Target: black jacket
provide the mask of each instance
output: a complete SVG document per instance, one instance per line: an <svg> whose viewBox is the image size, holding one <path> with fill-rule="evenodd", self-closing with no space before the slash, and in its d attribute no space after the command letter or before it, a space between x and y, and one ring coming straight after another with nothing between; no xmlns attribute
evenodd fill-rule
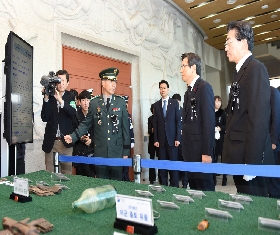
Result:
<svg viewBox="0 0 280 235"><path fill-rule="evenodd" d="M257 60L251 55L246 60L233 80L234 91L231 89L229 96L229 100L227 110L226 130L223 147L223 162L234 164L274 164L274 160L273 156L269 131L269 127L271 111L270 98L270 91L269 76L265 67L262 63ZM235 82L240 86L234 86ZM239 95L235 98L234 94L238 94Z"/></svg>
<svg viewBox="0 0 280 235"><path fill-rule="evenodd" d="M62 98L64 101L64 107L59 109L57 105L57 101L54 96L49 96L48 103L43 100L43 104L41 114L41 118L43 122L47 122L45 130L44 138L42 148L43 152L49 153L52 149L55 141L58 125L59 123L59 127L61 134L61 138L66 148L67 147L72 147L72 144L67 144L64 140L64 135L71 134L74 130L74 126L73 124L75 116L76 110L69 104L75 105L74 94L66 90Z"/></svg>
<svg viewBox="0 0 280 235"><path fill-rule="evenodd" d="M215 120L214 97L213 90L210 84L204 80L200 78L198 78L194 85L189 98L186 91L185 95L184 100L182 122L183 120L182 135L182 152L184 160L190 162L202 162L202 155L208 155L213 157L214 140L215 128ZM191 103L191 99L195 104L192 109Z"/></svg>
<svg viewBox="0 0 280 235"><path fill-rule="evenodd" d="M220 109L215 112L215 127L219 126L221 128L220 135L220 139L216 140L215 138L215 155L219 155L222 154L222 153L224 138L225 131L226 119L225 111L222 109Z"/></svg>
<svg viewBox="0 0 280 235"><path fill-rule="evenodd" d="M94 153L94 144L93 137L94 131L93 126L84 134L87 135L91 140L91 144L88 146L83 142L80 140L77 141L73 149L73 155L80 156L87 156ZM81 108L78 108L76 115L77 127L85 118Z"/></svg>

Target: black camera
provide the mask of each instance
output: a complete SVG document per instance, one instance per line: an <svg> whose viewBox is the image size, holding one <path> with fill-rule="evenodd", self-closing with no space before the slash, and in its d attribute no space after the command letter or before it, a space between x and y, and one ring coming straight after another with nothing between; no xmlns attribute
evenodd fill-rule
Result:
<svg viewBox="0 0 280 235"><path fill-rule="evenodd" d="M55 89L57 84L61 83L61 78L57 77L53 71L50 71L48 76L43 75L40 82L43 87L44 85L45 89L42 95L46 94L47 95L54 96L55 94Z"/></svg>

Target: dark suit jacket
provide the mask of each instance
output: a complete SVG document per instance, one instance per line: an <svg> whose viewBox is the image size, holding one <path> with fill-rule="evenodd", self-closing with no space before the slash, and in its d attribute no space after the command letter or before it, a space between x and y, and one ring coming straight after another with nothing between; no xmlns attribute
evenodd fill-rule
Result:
<svg viewBox="0 0 280 235"><path fill-rule="evenodd" d="M222 154L222 153L224 138L225 131L226 119L225 111L221 108L215 112L215 127L219 126L221 128L220 135L220 139L216 140L215 138L215 154L217 155Z"/></svg>
<svg viewBox="0 0 280 235"><path fill-rule="evenodd" d="M153 127L153 121L154 115L151 115L148 119L148 130L149 136L148 151L149 154L153 153L155 148L154 143L154 132L152 131Z"/></svg>
<svg viewBox="0 0 280 235"><path fill-rule="evenodd" d="M62 98L64 101L64 107L59 109L59 113L57 106L57 100L53 96L49 96L48 103L43 100L43 104L41 114L41 118L43 122L47 122L45 130L44 138L42 148L43 152L49 153L53 147L57 131L58 125L59 123L59 129L62 134L61 138L65 146L66 147L70 147L74 145L65 143L63 136L72 133L74 129L74 123L76 111L70 104L71 100L74 105L75 103L75 99L73 94L66 90Z"/></svg>
<svg viewBox="0 0 280 235"><path fill-rule="evenodd" d="M273 164L273 158L270 138L269 133L269 126L271 110L270 101L270 90L269 77L265 66L251 55L244 63L232 82L238 82L240 86L239 101L239 109L236 102L233 113L231 109L233 105L233 99L232 88L229 97L229 101L227 109L226 131L223 149L223 162L237 164Z"/></svg>
<svg viewBox="0 0 280 235"><path fill-rule="evenodd" d="M182 120L183 124L182 131L182 151L184 160L190 162L202 162L202 155L206 155L213 156L214 139L215 129L215 117L214 100L214 96L213 91L211 85L204 80L200 78L198 78L190 94L190 98L195 98L196 104L195 108L197 117L191 121L191 116L192 110L190 100L191 99L187 100L187 92L185 93L183 109L183 115Z"/></svg>
<svg viewBox="0 0 280 235"><path fill-rule="evenodd" d="M97 96L91 100L88 113L85 119L79 126L71 135L73 142L74 142L85 133L93 126L94 132L94 155L98 157L118 158L122 158L124 156L130 156L131 141L130 137L128 117L128 113L126 109L126 105L124 99L119 96L113 95L111 101L109 111L107 111L106 106L103 99L103 95ZM114 116L117 117L117 124L118 132L113 124L112 119L112 115L116 115Z"/></svg>
<svg viewBox="0 0 280 235"><path fill-rule="evenodd" d="M270 86L271 94L271 101L270 99L271 104L271 108L270 127L270 135L272 144L278 145L279 141L280 133L280 93L277 88L271 87Z"/></svg>
<svg viewBox="0 0 280 235"><path fill-rule="evenodd" d="M163 113L162 103L162 99L161 99L155 103L154 108L154 116L153 120L154 132L154 142L159 142L159 146L162 147L165 145L165 140L167 137L168 145L171 146L175 146L175 141L181 141L181 116L179 108L179 104L177 100L170 98L168 100L167 112L166 113L166 118L164 118Z"/></svg>

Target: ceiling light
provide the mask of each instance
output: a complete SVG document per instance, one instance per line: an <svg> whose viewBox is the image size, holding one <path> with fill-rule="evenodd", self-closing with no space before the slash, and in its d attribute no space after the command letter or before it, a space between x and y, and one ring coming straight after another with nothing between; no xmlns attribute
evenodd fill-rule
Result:
<svg viewBox="0 0 280 235"><path fill-rule="evenodd" d="M251 16L244 19L246 21L256 18L255 16Z"/></svg>
<svg viewBox="0 0 280 235"><path fill-rule="evenodd" d="M262 41L272 40L270 39L278 38L276 37L269 37L271 38L267 38L263 40Z"/></svg>
<svg viewBox="0 0 280 235"><path fill-rule="evenodd" d="M272 31L264 31L266 32L262 32L258 34L254 34L254 36L257 36L269 33Z"/></svg>
<svg viewBox="0 0 280 235"><path fill-rule="evenodd" d="M278 16L276 15L271 15L271 18L276 18Z"/></svg>
<svg viewBox="0 0 280 235"><path fill-rule="evenodd" d="M211 14L205 17L199 18L201 19L205 19L213 17L217 15L218 14Z"/></svg>
<svg viewBox="0 0 280 235"><path fill-rule="evenodd" d="M217 19L213 20L214 23L218 23L221 22L221 19Z"/></svg>
<svg viewBox="0 0 280 235"><path fill-rule="evenodd" d="M226 24L221 24L223 25L220 25L214 28L216 29L221 28L227 26Z"/></svg>
<svg viewBox="0 0 280 235"><path fill-rule="evenodd" d="M239 5L235 7L234 6L233 10L238 9L246 6L244 5Z"/></svg>
<svg viewBox="0 0 280 235"><path fill-rule="evenodd" d="M186 3L190 3L194 2L194 0L185 0Z"/></svg>
<svg viewBox="0 0 280 235"><path fill-rule="evenodd" d="M235 0L228 0L227 3L228 4L233 4L237 1Z"/></svg>
<svg viewBox="0 0 280 235"><path fill-rule="evenodd" d="M252 27L253 28L257 28L263 26L262 24L259 24Z"/></svg>
<svg viewBox="0 0 280 235"><path fill-rule="evenodd" d="M260 8L265 9L266 9L270 6L267 5L264 5Z"/></svg>
<svg viewBox="0 0 280 235"><path fill-rule="evenodd" d="M252 26L255 22L256 21L249 21L249 22Z"/></svg>

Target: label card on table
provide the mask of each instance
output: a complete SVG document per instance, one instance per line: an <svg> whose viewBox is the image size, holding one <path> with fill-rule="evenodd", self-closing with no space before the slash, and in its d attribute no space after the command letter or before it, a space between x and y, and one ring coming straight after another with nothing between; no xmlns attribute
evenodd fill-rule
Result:
<svg viewBox="0 0 280 235"><path fill-rule="evenodd" d="M20 195L24 196L29 197L29 190L28 179L22 178L14 177L14 193Z"/></svg>
<svg viewBox="0 0 280 235"><path fill-rule="evenodd" d="M117 218L120 219L129 221L141 224L149 225L150 226L154 226L153 209L152 203L152 199L139 197L135 197L126 195L117 194L115 197L116 202L116 206Z"/></svg>

